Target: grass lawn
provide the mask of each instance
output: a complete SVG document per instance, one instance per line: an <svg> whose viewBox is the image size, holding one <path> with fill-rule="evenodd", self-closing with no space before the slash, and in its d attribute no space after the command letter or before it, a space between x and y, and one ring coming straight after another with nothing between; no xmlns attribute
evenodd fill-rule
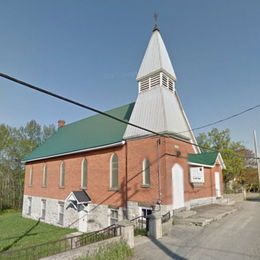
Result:
<svg viewBox="0 0 260 260"><path fill-rule="evenodd" d="M75 231L75 229L61 228L51 225L39 222L29 219L23 218L20 213L12 211L14 212L6 212L0 215L0 252L8 249L10 250L15 249L22 248L58 239L64 238L66 234L71 233Z"/></svg>
<svg viewBox="0 0 260 260"><path fill-rule="evenodd" d="M85 257L81 257L77 259L79 260L124 260L131 259L131 258L133 255L133 250L129 248L129 246L124 242L116 242L118 243L110 244L110 245L99 249L97 253L91 256Z"/></svg>

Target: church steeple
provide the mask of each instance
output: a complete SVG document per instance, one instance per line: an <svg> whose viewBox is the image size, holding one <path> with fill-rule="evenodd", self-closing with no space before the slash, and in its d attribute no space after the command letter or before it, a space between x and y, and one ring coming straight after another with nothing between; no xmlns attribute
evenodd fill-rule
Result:
<svg viewBox="0 0 260 260"><path fill-rule="evenodd" d="M139 70L137 75L137 79L139 86L139 93L132 113L130 118L130 122L158 133L165 133L172 134L193 142L196 143L196 140L184 111L175 88L176 76L167 51L161 36L158 26L156 25L153 30L152 35L147 48ZM135 127L128 125L124 134L125 139L135 138L150 135L150 133ZM200 151L197 147L193 146L195 152Z"/></svg>
<svg viewBox="0 0 260 260"><path fill-rule="evenodd" d="M175 88L176 76L170 59L166 48L161 36L160 31L156 23L155 25L149 43L144 56L139 70L137 75L137 79L139 86L139 93L143 91L147 90L159 85L167 88L171 91L174 91Z"/></svg>

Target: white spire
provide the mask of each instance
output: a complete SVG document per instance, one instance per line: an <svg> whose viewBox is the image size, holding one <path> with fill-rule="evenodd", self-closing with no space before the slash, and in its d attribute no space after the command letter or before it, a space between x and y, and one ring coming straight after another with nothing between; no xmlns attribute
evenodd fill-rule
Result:
<svg viewBox="0 0 260 260"><path fill-rule="evenodd" d="M160 34L159 29L155 27L146 51L140 68L137 76L137 80L139 85L139 93L133 110L130 119L130 123L138 125L155 132L172 134L191 141L196 144L196 140L175 89L175 85L176 77L167 51ZM124 134L124 139L137 138L151 134L148 132L128 125ZM199 149L195 146L193 146L195 152L199 152Z"/></svg>
<svg viewBox="0 0 260 260"><path fill-rule="evenodd" d="M149 76L154 73L159 72L164 72L170 76L173 80L176 80L176 76L170 59L166 48L161 36L159 29L156 26L153 31L152 35L147 48L143 59L139 70L137 75L137 79L138 81Z"/></svg>

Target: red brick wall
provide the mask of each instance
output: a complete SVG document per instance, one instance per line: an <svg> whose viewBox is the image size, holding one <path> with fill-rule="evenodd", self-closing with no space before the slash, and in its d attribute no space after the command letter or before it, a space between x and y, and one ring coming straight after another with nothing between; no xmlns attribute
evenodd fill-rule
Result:
<svg viewBox="0 0 260 260"><path fill-rule="evenodd" d="M58 199L64 200L71 191L76 191L81 189L81 165L83 158L86 158L88 164L87 191L93 203L97 204L101 203L102 204L121 206L123 201L123 195L122 190L116 191L110 191L109 188L110 164L110 159L113 153L117 154L119 161L119 183L121 187L125 178L125 146L101 150L94 152L83 153L75 155L70 155L44 161L32 163L26 165L25 184L24 194L28 195ZM59 169L61 161L65 161L65 184L64 188L59 188ZM42 187L42 169L45 162L48 170L47 184L46 188ZM29 175L31 164L33 167L33 183L32 187L29 187Z"/></svg>
<svg viewBox="0 0 260 260"><path fill-rule="evenodd" d="M198 198L215 196L215 182L214 171L222 172L219 165L212 169L205 168L205 183L199 187L194 187L189 181L189 167L187 163L187 153L194 153L192 146L183 142L169 138L160 138L160 145L159 147L160 161L158 165L158 152L157 145L159 137L149 137L140 139L130 140L124 146L72 155L26 164L26 169L24 194L33 196L46 197L63 200L68 196L71 191L81 190L81 165L83 158L87 159L88 166L87 191L94 204L103 204L117 206L115 207L123 206L126 196L126 190L125 186L126 178L126 166L128 175L127 194L128 200L153 204L159 199L158 180L158 166L160 167L161 197L162 204L172 204L172 167L177 162L184 170L185 197L185 201ZM113 153L117 154L119 161L119 180L120 188L117 192L109 190L110 165L110 159ZM149 159L151 166L150 172L151 183L150 187L142 187L142 163L145 158ZM64 188L59 188L60 162L65 161L65 184ZM42 187L42 170L45 162L48 170L47 184L46 188ZM31 165L34 168L33 185L29 188L29 174ZM176 157L177 150L181 152L180 156ZM126 163L126 153L127 155L127 166ZM223 184L221 186L223 191Z"/></svg>
<svg viewBox="0 0 260 260"><path fill-rule="evenodd" d="M159 197L158 192L158 160L157 145L158 137L151 137L149 138L137 139L127 142L127 157L128 189L128 200L142 202L150 204L156 203ZM144 158L147 158L150 162L150 187L144 187L142 177L142 166ZM162 158L160 161L161 172L165 170L165 158ZM164 150L164 143L161 143L160 150Z"/></svg>

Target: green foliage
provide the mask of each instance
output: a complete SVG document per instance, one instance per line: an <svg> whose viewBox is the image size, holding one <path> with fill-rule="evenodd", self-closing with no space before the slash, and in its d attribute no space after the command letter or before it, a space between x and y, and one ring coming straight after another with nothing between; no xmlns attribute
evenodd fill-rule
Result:
<svg viewBox="0 0 260 260"><path fill-rule="evenodd" d="M147 236L147 230L145 229L134 229L134 236L138 236L139 235L143 236Z"/></svg>
<svg viewBox="0 0 260 260"><path fill-rule="evenodd" d="M242 185L245 180L245 172L248 165L252 164L252 160L244 158L246 157L253 156L253 152L249 150L240 142L236 142L231 140L230 131L227 129L221 131L215 128L214 127L211 131L206 134L201 132L197 138L198 144L206 148L201 150L206 150L209 148L214 149L220 151L227 169L224 170L224 180L226 183L234 179Z"/></svg>
<svg viewBox="0 0 260 260"><path fill-rule="evenodd" d="M0 210L7 208L14 208L16 209L21 208L22 202L23 187L24 173L24 169L21 161L23 158L55 132L55 128L54 125L47 126L41 127L34 119L22 127L18 128L9 126L4 124L0 124Z"/></svg>
<svg viewBox="0 0 260 260"><path fill-rule="evenodd" d="M116 243L114 243L108 246L100 248L97 253L92 256L89 256L84 258L80 258L80 259L91 260L124 260L129 259L133 256L133 252L132 251L126 243L122 241Z"/></svg>

